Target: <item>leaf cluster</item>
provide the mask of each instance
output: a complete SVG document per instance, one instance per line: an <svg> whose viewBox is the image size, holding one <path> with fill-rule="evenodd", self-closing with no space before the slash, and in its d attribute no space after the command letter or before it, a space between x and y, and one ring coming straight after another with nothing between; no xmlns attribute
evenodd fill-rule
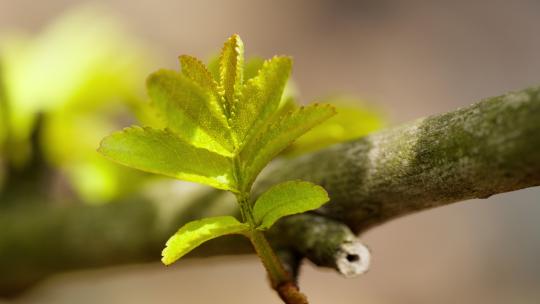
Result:
<svg viewBox="0 0 540 304"><path fill-rule="evenodd" d="M162 69L152 74L147 78L147 89L153 105L165 123L166 129L133 126L112 134L102 141L99 151L107 157L126 166L187 181L200 183L231 192L237 196L241 210L245 210L242 223L230 216L204 219L186 224L170 239L164 252L163 263L170 264L206 240L225 234L238 233L245 234L252 230L266 230L282 216L303 212L317 208L329 200L326 192L320 187L306 182L294 181L276 185L266 192L253 205L249 198L252 185L260 171L277 155L290 145L294 140L333 115L335 111L331 106L316 104L300 107L281 99L291 71L292 62L290 57L279 56L244 67L244 44L238 35L233 35L225 42L215 69L210 69L197 58L185 55L179 57L180 71Z"/></svg>

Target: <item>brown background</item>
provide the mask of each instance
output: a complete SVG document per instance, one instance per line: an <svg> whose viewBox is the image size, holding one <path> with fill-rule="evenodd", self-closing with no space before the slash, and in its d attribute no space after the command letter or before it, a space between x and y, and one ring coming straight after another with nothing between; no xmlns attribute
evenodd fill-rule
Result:
<svg viewBox="0 0 540 304"><path fill-rule="evenodd" d="M162 51L164 63L172 66L180 52L204 57L218 48L223 40L232 33L239 33L246 43L248 53L261 55L288 54L295 57L294 76L305 101L336 92L348 93L379 105L395 123L464 106L481 98L540 83L540 1L322 1L187 1L115 0L98 2L123 19L133 33ZM403 218L369 232L362 238L371 248L374 256L372 270L362 277L346 280L331 272L317 269L310 265L304 268L301 285L315 303L540 303L540 190L536 188L463 203ZM66 274L50 279L16 303L277 303L277 299L267 288L262 269L255 258L232 258L181 261L175 268L165 270L161 265L144 265ZM18 28L37 33L48 21L79 2L63 0L0 0L0 31Z"/></svg>

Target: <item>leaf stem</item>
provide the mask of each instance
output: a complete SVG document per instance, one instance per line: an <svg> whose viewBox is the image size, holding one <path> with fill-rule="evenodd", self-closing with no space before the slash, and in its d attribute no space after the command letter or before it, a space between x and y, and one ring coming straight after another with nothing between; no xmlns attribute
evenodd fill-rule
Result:
<svg viewBox="0 0 540 304"><path fill-rule="evenodd" d="M263 232L253 229L250 234L250 239L257 253L265 267L267 271L271 281L272 287L276 288L282 284L289 281L290 279L289 275L284 269L276 255L267 240L263 233Z"/></svg>
<svg viewBox="0 0 540 304"><path fill-rule="evenodd" d="M307 299L299 290L289 273L285 270L281 262L268 242L263 232L256 229L257 224L253 216L253 207L249 198L251 190L245 188L251 188L243 184L241 160L238 154L234 158L234 169L236 181L238 186L239 192L235 193L243 221L249 225L250 231L247 235L266 270L270 280L272 288L276 290L283 301L287 304L308 304Z"/></svg>
<svg viewBox="0 0 540 304"><path fill-rule="evenodd" d="M240 206L241 213L245 221L249 224L251 231L247 234L256 252L265 268L271 283L272 288L277 291L282 300L287 304L308 304L307 299L299 290L288 272L284 268L281 262L268 242L263 232L256 229L256 224L252 212L252 207L248 199L240 194L237 198Z"/></svg>
<svg viewBox="0 0 540 304"><path fill-rule="evenodd" d="M253 229L250 234L250 239L257 254L261 260L267 272L273 289L277 291L282 300L287 304L308 304L307 298L300 291L287 272L286 272L277 256L267 240L263 232Z"/></svg>

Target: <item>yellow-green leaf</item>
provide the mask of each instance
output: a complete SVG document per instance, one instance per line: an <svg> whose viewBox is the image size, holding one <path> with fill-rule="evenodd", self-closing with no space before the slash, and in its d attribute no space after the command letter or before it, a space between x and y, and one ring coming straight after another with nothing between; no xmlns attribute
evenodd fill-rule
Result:
<svg viewBox="0 0 540 304"><path fill-rule="evenodd" d="M222 154L233 151L234 147L230 130L228 126L227 120L215 95L210 91L202 87L186 76L174 71L168 70L160 70L150 75L147 81L148 92L154 104L160 113L165 119L169 128L180 135L179 136L198 147L202 147L215 152Z"/></svg>
<svg viewBox="0 0 540 304"><path fill-rule="evenodd" d="M253 209L253 215L258 226L257 229L264 230L269 228L279 219L285 216L301 213L316 209L329 201L328 195L324 188L308 182L300 181L289 181L274 186L261 195L256 202Z"/></svg>
<svg viewBox="0 0 540 304"><path fill-rule="evenodd" d="M263 58L257 57L251 57L245 61L244 72L244 80L246 81L256 76L263 65L265 61Z"/></svg>
<svg viewBox="0 0 540 304"><path fill-rule="evenodd" d="M220 82L220 56L216 55L211 57L210 57L207 63L207 68L210 73L215 81Z"/></svg>
<svg viewBox="0 0 540 304"><path fill-rule="evenodd" d="M296 156L305 153L321 149L327 146L338 143L359 138L384 127L386 123L383 115L375 108L361 104L356 100L352 100L356 103L353 105L352 101L342 102L338 99L337 101L329 100L337 109L337 114L300 137L287 149L282 153L288 156Z"/></svg>
<svg viewBox="0 0 540 304"><path fill-rule="evenodd" d="M103 140L98 151L108 158L126 166L152 173L160 174L182 180L206 184L219 189L236 191L236 184L234 178L231 159L204 149L195 147L186 142L170 131L166 130L158 130L147 127L143 128L134 126L112 134Z"/></svg>
<svg viewBox="0 0 540 304"><path fill-rule="evenodd" d="M284 99L283 98L277 110L272 116L266 124L266 125L274 123L284 117L290 114L291 112L300 108L297 101L292 97L288 97ZM265 129L264 127L261 129Z"/></svg>
<svg viewBox="0 0 540 304"><path fill-rule="evenodd" d="M170 265L206 241L225 235L232 234L242 234L249 230L249 226L243 223L241 223L233 217L229 216L222 216L220 217L212 217L190 222L186 224L182 227L167 241L165 249L162 252L162 262L166 265Z"/></svg>
<svg viewBox="0 0 540 304"><path fill-rule="evenodd" d="M312 128L335 114L334 108L329 105L321 105L315 104L308 106L299 108L280 117L267 126L266 130L260 133L249 141L241 152L242 159L246 159L246 164L244 169L244 173L247 179L246 183L250 185L263 168L279 153L293 142L297 138Z"/></svg>
<svg viewBox="0 0 540 304"><path fill-rule="evenodd" d="M219 60L220 82L220 89L223 96L224 96L225 106L228 110L229 116L233 109L235 104L237 103L243 81L244 46L240 37L235 34L230 37L225 43L222 49Z"/></svg>
<svg viewBox="0 0 540 304"><path fill-rule="evenodd" d="M280 103L283 91L290 74L292 63L290 57L275 57L264 62L256 77L250 79L244 86L238 103L232 116L233 117L231 126L234 131L241 147L249 133L255 134L267 121L278 108Z"/></svg>
<svg viewBox="0 0 540 304"><path fill-rule="evenodd" d="M187 55L181 55L179 58L180 66L181 64L182 73L192 80L200 86L213 94L218 95L218 85L209 71L205 65L198 59L194 57Z"/></svg>
<svg viewBox="0 0 540 304"><path fill-rule="evenodd" d="M244 66L244 70L243 74L244 82L256 76L259 70L262 66L264 62L264 59L259 57L252 57L245 60ZM208 61L207 68L214 80L219 81L220 77L219 64L220 57L216 55L211 57Z"/></svg>

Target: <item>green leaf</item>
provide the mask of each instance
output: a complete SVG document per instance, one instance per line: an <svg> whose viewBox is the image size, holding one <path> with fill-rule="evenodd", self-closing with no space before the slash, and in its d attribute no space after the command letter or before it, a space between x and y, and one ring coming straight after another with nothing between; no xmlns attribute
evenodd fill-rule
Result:
<svg viewBox="0 0 540 304"><path fill-rule="evenodd" d="M212 92L205 89L186 76L174 71L168 70L160 70L150 75L147 81L148 92L154 104L165 119L169 128L180 135L180 137L198 147L202 147L220 154L233 151L234 147L229 126L227 120L220 105L215 96Z"/></svg>
<svg viewBox="0 0 540 304"><path fill-rule="evenodd" d="M312 128L335 114L334 108L329 105L321 105L315 104L308 106L299 108L280 117L267 126L266 130L258 134L258 136L249 141L241 152L241 157L247 161L243 169L247 180L248 187L264 167L279 153L293 142L297 138Z"/></svg>
<svg viewBox="0 0 540 304"><path fill-rule="evenodd" d="M162 252L162 262L166 265L170 265L206 241L225 235L232 234L244 234L249 228L248 224L241 223L232 216L221 216L219 217L212 217L190 222L186 224L182 227L167 241L165 249Z"/></svg>
<svg viewBox="0 0 540 304"><path fill-rule="evenodd" d="M244 81L246 81L256 76L257 76L259 70L262 66L264 62L264 59L259 57L252 57L245 60L244 70L243 75ZM219 81L220 79L219 63L220 57L216 55L211 57L208 62L207 67L208 70L215 81Z"/></svg>
<svg viewBox="0 0 540 304"><path fill-rule="evenodd" d="M256 76L263 65L265 61L263 58L257 57L252 57L247 60L246 60L244 68L244 80L246 81Z"/></svg>
<svg viewBox="0 0 540 304"><path fill-rule="evenodd" d="M279 219L285 216L301 213L319 208L320 206L329 201L328 195L324 188L308 182L300 181L289 181L274 186L261 195L256 202L254 206L253 213L255 220L258 225L257 229L264 230L269 228Z"/></svg>
<svg viewBox="0 0 540 304"><path fill-rule="evenodd" d="M288 148L282 154L290 156L296 156L305 153L321 149L330 145L359 138L382 128L386 123L384 117L379 110L357 100L337 99L327 100L337 108L337 114L300 137Z"/></svg>
<svg viewBox="0 0 540 304"><path fill-rule="evenodd" d="M226 107L228 110L229 116L233 111L234 105L237 103L240 93L243 81L244 46L242 41L239 36L235 34L228 39L223 46L219 60L220 82L220 89L225 101Z"/></svg>
<svg viewBox="0 0 540 304"><path fill-rule="evenodd" d="M294 97L289 97L282 99L282 100L279 106L279 107L270 120L270 123L274 122L284 117L293 111L298 109L299 108L298 103L295 99Z"/></svg>
<svg viewBox="0 0 540 304"><path fill-rule="evenodd" d="M214 55L216 56L211 56L207 64L207 68L210 73L215 81L220 82L220 56L218 55Z"/></svg>
<svg viewBox="0 0 540 304"><path fill-rule="evenodd" d="M211 92L217 96L218 94L218 85L214 79L212 75L205 65L198 59L194 57L187 55L181 55L179 58L180 66L181 64L182 73L192 80L207 91Z"/></svg>
<svg viewBox="0 0 540 304"><path fill-rule="evenodd" d="M233 114L232 127L237 136L239 142L241 147L249 132L254 135L267 121L278 108L284 88L290 74L292 63L290 57L275 57L265 61L257 76L249 80L243 88L239 102Z"/></svg>
<svg viewBox="0 0 540 304"><path fill-rule="evenodd" d="M204 149L195 147L186 142L173 133L167 130L158 130L147 127L143 128L134 126L112 134L104 139L98 151L108 158L126 166L152 173L160 174L182 180L206 184L216 188L235 192L236 186L233 173L231 159Z"/></svg>

